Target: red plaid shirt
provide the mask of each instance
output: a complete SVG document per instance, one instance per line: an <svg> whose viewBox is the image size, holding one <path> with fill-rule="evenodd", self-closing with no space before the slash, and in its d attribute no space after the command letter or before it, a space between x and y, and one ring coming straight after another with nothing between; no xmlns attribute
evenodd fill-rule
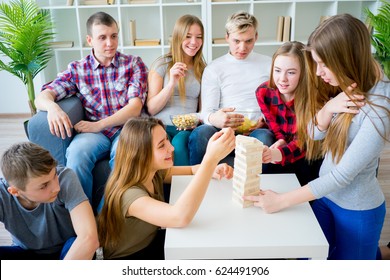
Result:
<svg viewBox="0 0 390 280"><path fill-rule="evenodd" d="M127 105L130 99L137 97L141 99L144 105L147 89L147 68L141 59L137 56L127 55L117 52L109 67L102 66L94 57L93 52L81 60L72 62L68 65L68 69L58 75L55 80L43 86L41 90L50 89L56 93L56 101L75 95L81 100L86 113L86 119L92 121L98 121L114 114ZM111 138L121 127L117 126L103 130L102 133Z"/></svg>
<svg viewBox="0 0 390 280"><path fill-rule="evenodd" d="M268 82L265 82L258 87L256 91L256 97L259 105L270 130L274 133L276 140L284 139L287 144L278 148L282 154L282 161L279 163L283 165L290 163L292 163L305 157L305 153L298 148L296 136L296 118L294 110L294 100L286 103L281 99L278 89L273 89L268 87Z"/></svg>

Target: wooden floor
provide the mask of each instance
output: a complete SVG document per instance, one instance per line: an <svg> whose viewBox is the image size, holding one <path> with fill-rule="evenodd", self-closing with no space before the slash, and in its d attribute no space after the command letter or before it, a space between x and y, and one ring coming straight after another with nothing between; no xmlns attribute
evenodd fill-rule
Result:
<svg viewBox="0 0 390 280"><path fill-rule="evenodd" d="M383 152L382 152L378 178L381 185L386 198L387 212L383 229L380 241L380 245L386 245L390 240L390 144L388 144ZM0 158L3 153L11 144L27 140L24 130L23 123L26 118L5 117L0 117ZM4 228L3 224L0 222L0 245L6 245L10 244L10 237L8 233ZM0 175L1 177L1 170Z"/></svg>

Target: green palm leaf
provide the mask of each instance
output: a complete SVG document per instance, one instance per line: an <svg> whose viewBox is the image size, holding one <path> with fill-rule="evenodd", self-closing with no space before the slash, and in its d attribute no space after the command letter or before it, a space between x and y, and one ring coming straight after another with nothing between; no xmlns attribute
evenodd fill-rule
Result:
<svg viewBox="0 0 390 280"><path fill-rule="evenodd" d="M373 27L374 31L371 37L371 41L372 45L375 49L375 56L377 60L381 63L384 69L387 76L390 77L390 70L389 66L390 62L390 2L386 0L381 0L382 4L378 10L378 14L374 15L369 9L366 9L365 12L367 16L367 22Z"/></svg>
<svg viewBox="0 0 390 280"><path fill-rule="evenodd" d="M33 84L33 80L37 74L45 68L53 55L49 42L53 40L54 34L52 31L53 26L51 20L49 11L40 9L34 0L13 0L8 3L0 3L0 55L7 57L9 61L8 65L2 60L0 64L0 71L4 70L20 78L27 87L31 109L35 111L34 102L35 96Z"/></svg>

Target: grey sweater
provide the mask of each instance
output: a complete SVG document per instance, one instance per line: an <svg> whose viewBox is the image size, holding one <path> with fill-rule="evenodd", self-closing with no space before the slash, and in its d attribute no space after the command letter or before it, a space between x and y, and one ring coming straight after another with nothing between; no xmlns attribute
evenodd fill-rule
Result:
<svg viewBox="0 0 390 280"><path fill-rule="evenodd" d="M385 146L385 142L378 132L378 131L389 139L390 121L384 110L377 107L372 108L366 104L357 115L353 119L350 125L346 150L338 164L333 161L330 152L326 154L320 170L320 177L310 182L309 187L316 198L326 197L344 209L357 210L369 210L377 207L384 202L384 195L376 177L376 170L381 152ZM375 87L370 90L370 93L384 95L390 98L390 83L380 81ZM385 98L371 95L370 100L377 104L390 108L390 104ZM321 132L315 127L314 139L319 140L325 137L326 131Z"/></svg>

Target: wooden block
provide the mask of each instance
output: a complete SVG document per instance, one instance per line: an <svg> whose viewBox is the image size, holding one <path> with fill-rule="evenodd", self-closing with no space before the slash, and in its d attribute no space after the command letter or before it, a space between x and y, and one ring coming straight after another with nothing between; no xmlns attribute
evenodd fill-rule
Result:
<svg viewBox="0 0 390 280"><path fill-rule="evenodd" d="M247 185L251 184L255 184L259 185L260 181L260 177L257 175L252 175L246 176L245 174L241 174L236 172L233 175L233 181L234 183Z"/></svg>
<svg viewBox="0 0 390 280"><path fill-rule="evenodd" d="M260 191L259 186L257 186L249 188L244 188L244 189L237 187L233 183L233 192L235 192L239 195L241 196L246 195L246 196L251 195L258 195Z"/></svg>
<svg viewBox="0 0 390 280"><path fill-rule="evenodd" d="M242 197L234 192L233 191L232 199L234 202L243 208L247 208L248 207L253 206L254 202L250 201L243 200Z"/></svg>
<svg viewBox="0 0 390 280"><path fill-rule="evenodd" d="M246 168L245 165L240 165L242 164L238 161L235 161L234 164L234 172L245 175L245 176L250 175L256 175L256 176L261 173L262 173L262 165L257 165Z"/></svg>
<svg viewBox="0 0 390 280"><path fill-rule="evenodd" d="M260 155L256 155L245 157L239 154L236 154L234 160L235 161L239 161L243 167L244 166L246 167L244 168L249 168L253 166L260 166L262 163L262 156Z"/></svg>

